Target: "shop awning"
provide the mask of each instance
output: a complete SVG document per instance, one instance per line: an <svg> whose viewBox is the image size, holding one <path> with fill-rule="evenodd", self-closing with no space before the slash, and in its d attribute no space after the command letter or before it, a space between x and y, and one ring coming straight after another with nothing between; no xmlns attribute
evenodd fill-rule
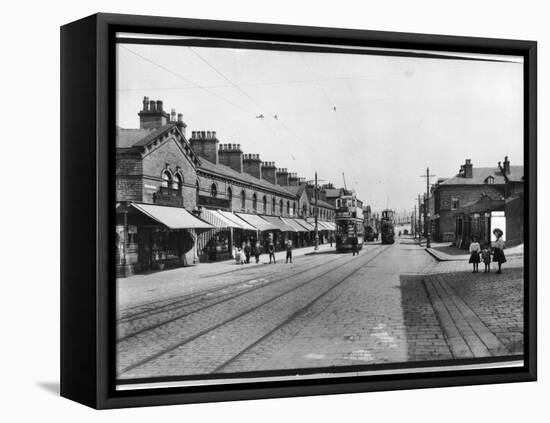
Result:
<svg viewBox="0 0 550 423"><path fill-rule="evenodd" d="M203 207L200 214L200 218L211 224L217 228L222 229L237 228L241 228L237 224L229 220L224 216L220 213L218 211L214 210L207 209Z"/></svg>
<svg viewBox="0 0 550 423"><path fill-rule="evenodd" d="M335 226L333 222L323 221L319 221L320 226L322 226L327 230L331 231L335 230Z"/></svg>
<svg viewBox="0 0 550 423"><path fill-rule="evenodd" d="M279 228L263 219L260 216L251 214L243 213L234 213L239 217L259 231L266 231L279 230Z"/></svg>
<svg viewBox="0 0 550 423"><path fill-rule="evenodd" d="M330 230L330 227L323 221L318 221L318 229L321 230Z"/></svg>
<svg viewBox="0 0 550 423"><path fill-rule="evenodd" d="M295 219L291 218L281 218L282 221L288 225L294 228L296 232L308 232L308 230L304 227L299 224Z"/></svg>
<svg viewBox="0 0 550 423"><path fill-rule="evenodd" d="M306 229L308 231L314 231L315 229L314 225L313 225L309 223L303 219L296 219L296 222Z"/></svg>
<svg viewBox="0 0 550 423"><path fill-rule="evenodd" d="M177 207L162 206L149 204L132 203L131 206L151 218L171 229L193 229L206 230L215 228L212 225L197 218L192 214L183 208Z"/></svg>
<svg viewBox="0 0 550 423"><path fill-rule="evenodd" d="M252 226L242 219L236 216L234 213L220 210L218 210L218 213L223 216L226 220L230 221L234 226L231 227L246 230L256 231L256 228Z"/></svg>
<svg viewBox="0 0 550 423"><path fill-rule="evenodd" d="M293 227L285 223L280 217L272 216L262 216L263 220L264 219L275 226L280 230L283 232L297 232Z"/></svg>

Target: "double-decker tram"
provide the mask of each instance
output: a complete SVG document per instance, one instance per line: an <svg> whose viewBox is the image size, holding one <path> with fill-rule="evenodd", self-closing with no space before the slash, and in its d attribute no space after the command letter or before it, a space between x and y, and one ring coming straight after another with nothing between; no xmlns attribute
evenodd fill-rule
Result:
<svg viewBox="0 0 550 423"><path fill-rule="evenodd" d="M386 209L382 211L381 225L381 238L382 244L393 244L395 240L394 239L394 214L393 210Z"/></svg>
<svg viewBox="0 0 550 423"><path fill-rule="evenodd" d="M363 215L362 202L353 195L344 195L336 200L336 212L335 216L336 230L336 252L343 252L352 251L354 243L358 249L362 249L364 237L364 220Z"/></svg>

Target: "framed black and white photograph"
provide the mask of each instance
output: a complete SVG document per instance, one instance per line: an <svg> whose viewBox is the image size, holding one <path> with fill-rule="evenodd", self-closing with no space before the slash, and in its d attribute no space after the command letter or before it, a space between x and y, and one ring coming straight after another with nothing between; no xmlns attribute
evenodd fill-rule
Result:
<svg viewBox="0 0 550 423"><path fill-rule="evenodd" d="M536 380L536 42L137 16L99 14L62 27L62 395L98 408L213 401Z"/></svg>

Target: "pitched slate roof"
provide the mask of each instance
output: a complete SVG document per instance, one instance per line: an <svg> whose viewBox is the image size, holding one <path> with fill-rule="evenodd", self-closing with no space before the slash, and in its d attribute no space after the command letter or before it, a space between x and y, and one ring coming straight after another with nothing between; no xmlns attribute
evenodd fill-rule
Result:
<svg viewBox="0 0 550 423"><path fill-rule="evenodd" d="M341 194L342 189L340 188L336 189L326 189L324 190L326 198L339 198Z"/></svg>
<svg viewBox="0 0 550 423"><path fill-rule="evenodd" d="M285 186L285 189L290 192L297 197L301 196L304 191L306 187L306 184L304 183L299 185L293 186Z"/></svg>
<svg viewBox="0 0 550 423"><path fill-rule="evenodd" d="M229 167L222 164L215 164L209 161L202 156L200 156L201 163L197 168L203 171L216 174L220 176L224 176L242 182L256 186L263 189L272 191L288 197L292 197L296 196L292 192L287 190L288 187L284 187L270 183L269 181L257 178L249 174L243 172L243 173L238 172Z"/></svg>
<svg viewBox="0 0 550 423"><path fill-rule="evenodd" d="M490 176L494 176L494 184L505 184L505 179L498 167L472 167L472 178L466 178L458 174L453 177L447 179L439 184L440 186L453 185L478 185L486 183L486 179ZM511 177L518 178L513 180L520 180L523 176L523 166L510 166L510 175L507 175L511 181Z"/></svg>
<svg viewBox="0 0 550 423"><path fill-rule="evenodd" d="M141 147L146 145L162 134L175 126L176 124L172 123L163 126L157 129L129 129L117 127L116 130L116 146L119 148L124 148Z"/></svg>

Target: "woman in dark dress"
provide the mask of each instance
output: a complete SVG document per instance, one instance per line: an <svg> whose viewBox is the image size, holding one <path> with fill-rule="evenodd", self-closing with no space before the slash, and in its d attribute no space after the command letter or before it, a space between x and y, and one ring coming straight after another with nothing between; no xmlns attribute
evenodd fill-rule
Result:
<svg viewBox="0 0 550 423"><path fill-rule="evenodd" d="M503 235L503 231L496 227L493 231L494 236L495 234L496 240L493 244L493 262L498 262L498 270L496 273L501 274L501 269L502 263L506 263L506 259L503 251L505 246L504 240L502 239Z"/></svg>

